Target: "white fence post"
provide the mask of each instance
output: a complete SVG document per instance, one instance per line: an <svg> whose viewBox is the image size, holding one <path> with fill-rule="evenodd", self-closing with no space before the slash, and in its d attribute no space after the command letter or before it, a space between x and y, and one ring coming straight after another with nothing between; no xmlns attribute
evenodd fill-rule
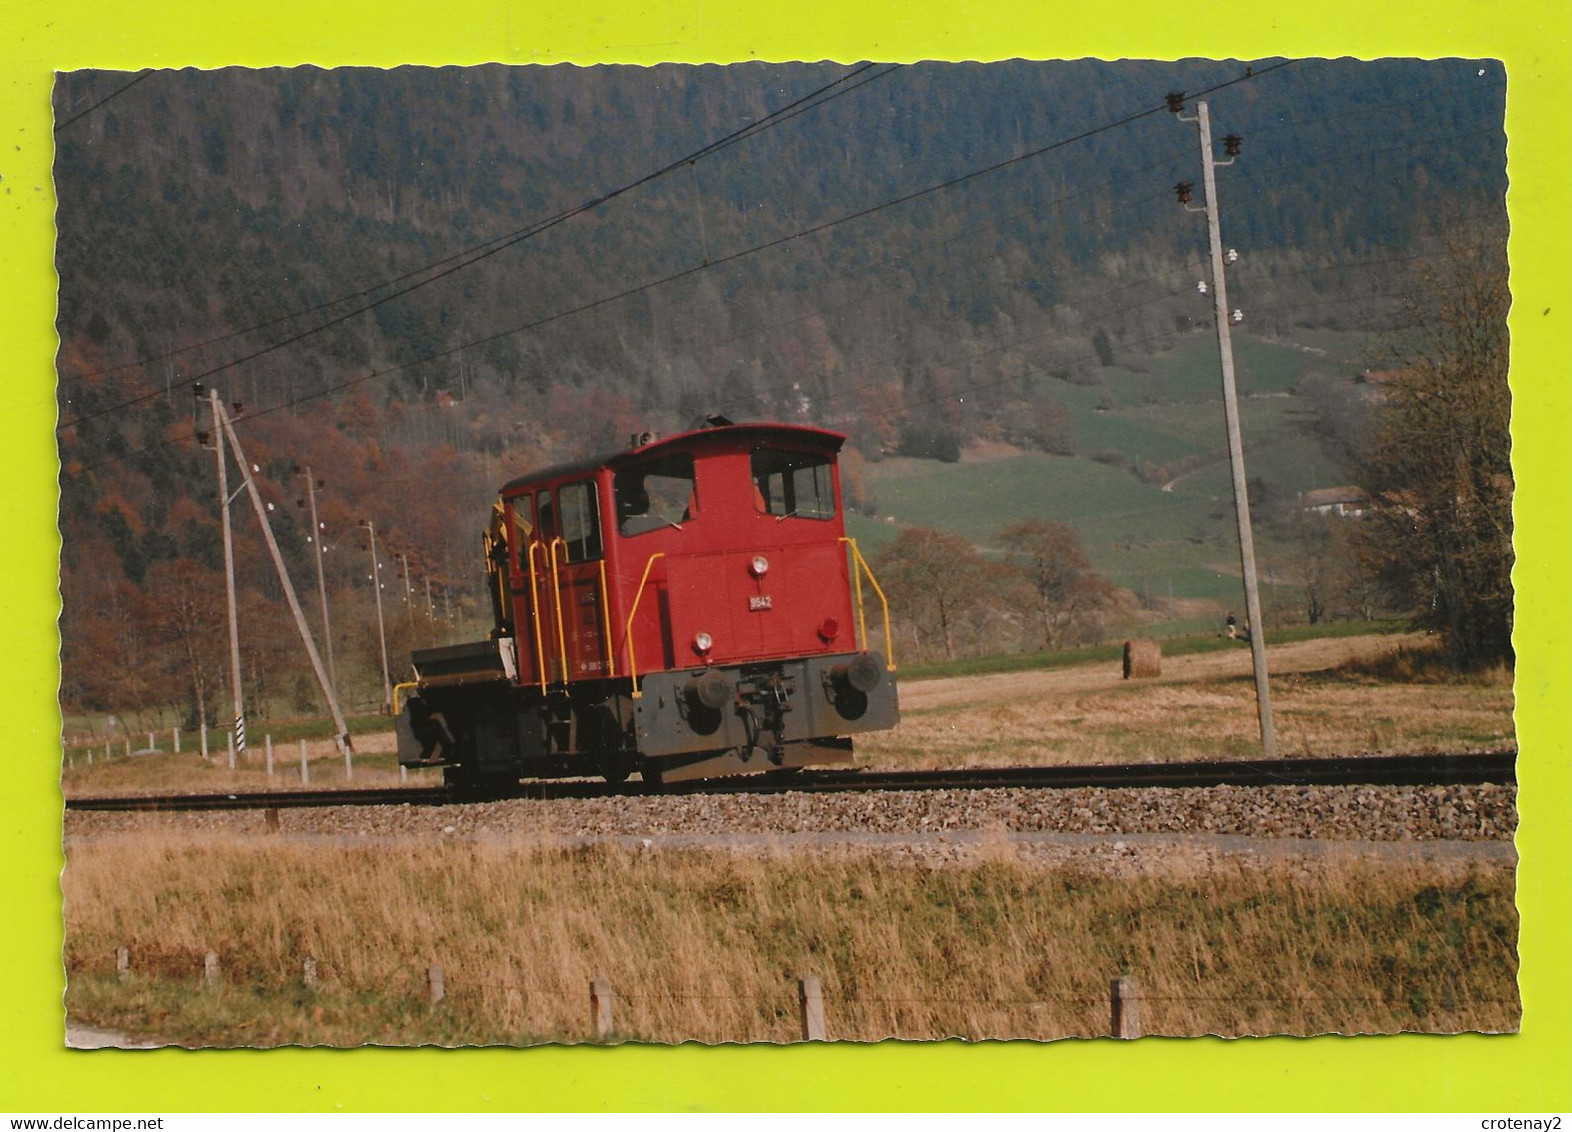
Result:
<svg viewBox="0 0 1572 1132"><path fill-rule="evenodd" d="M307 752L307 741L303 737L300 741L300 775L302 784L308 784L310 780L309 775Z"/></svg>
<svg viewBox="0 0 1572 1132"><path fill-rule="evenodd" d="M266 773L269 778L274 777L273 745L272 745L271 734L265 735L265 755Z"/></svg>
<svg viewBox="0 0 1572 1132"><path fill-rule="evenodd" d="M172 729L172 744L174 753L180 753L181 749L181 729L177 726Z"/></svg>
<svg viewBox="0 0 1572 1132"><path fill-rule="evenodd" d="M205 760L209 759L208 732L207 726L204 720L200 726L200 745L201 757Z"/></svg>

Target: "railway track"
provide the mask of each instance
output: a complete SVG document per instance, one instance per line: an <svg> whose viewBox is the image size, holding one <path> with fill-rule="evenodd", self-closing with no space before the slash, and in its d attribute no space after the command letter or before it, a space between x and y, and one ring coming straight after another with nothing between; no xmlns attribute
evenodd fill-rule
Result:
<svg viewBox="0 0 1572 1132"><path fill-rule="evenodd" d="M69 798L65 803L68 810L133 811L155 812L395 805L423 806L526 798L539 800L625 796L807 792L849 792L1085 788L1180 788L1292 786L1514 784L1516 753L1492 752L1480 754L1307 758L1260 761L1218 761L885 772L849 770L772 773L657 786L572 780L525 783L507 791L461 792L440 788L410 788Z"/></svg>

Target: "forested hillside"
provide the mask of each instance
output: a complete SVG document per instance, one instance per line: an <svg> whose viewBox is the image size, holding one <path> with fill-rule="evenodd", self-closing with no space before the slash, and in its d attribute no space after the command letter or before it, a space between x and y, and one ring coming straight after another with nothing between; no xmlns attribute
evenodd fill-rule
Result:
<svg viewBox="0 0 1572 1132"><path fill-rule="evenodd" d="M363 518L376 523L394 656L413 640L471 633L481 610L477 534L496 485L532 465L617 446L635 430L671 431L706 413L815 421L852 434L855 506L877 509L874 466L889 457L952 461L977 443L1109 469L1140 485L1205 467L1222 442L1189 423L1191 348L1210 332L1202 219L1176 203L1173 185L1201 181L1194 129L1162 109L1167 91L1206 92L1217 133L1243 137L1240 160L1218 173L1226 242L1243 253L1228 281L1242 324L1245 390L1291 397L1299 419L1273 418L1336 483L1350 401L1331 393L1395 335L1414 268L1457 230L1505 231L1504 74L1496 63L1456 60L1189 62L991 64L429 68L64 74L56 91L65 702L99 709L159 703L196 713L222 678L222 580L212 455L201 448L196 382L243 406L240 430L298 586L310 585L313 552L328 562L337 646L350 699L375 703L380 687ZM240 524L246 676L279 711L314 705L250 516ZM313 535L298 506L306 464L320 482L321 529ZM1142 535L1139 522L1090 547L1094 561Z"/></svg>

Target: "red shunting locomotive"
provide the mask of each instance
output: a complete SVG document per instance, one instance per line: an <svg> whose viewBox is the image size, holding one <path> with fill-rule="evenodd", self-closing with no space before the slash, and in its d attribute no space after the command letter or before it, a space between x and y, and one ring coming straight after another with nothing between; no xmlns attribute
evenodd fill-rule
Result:
<svg viewBox="0 0 1572 1132"><path fill-rule="evenodd" d="M404 766L443 766L449 784L475 787L515 782L522 777L601 776L618 782L636 770L653 783L850 761L852 734L894 726L898 716L893 662L867 649L867 620L880 617L889 641L887 604L853 540L846 537L837 456L846 437L820 428L774 424L736 424L712 417L709 426L658 441L648 438L609 458L543 470L505 484L484 541L496 626L489 640L415 652L416 681L400 686L399 757Z"/></svg>

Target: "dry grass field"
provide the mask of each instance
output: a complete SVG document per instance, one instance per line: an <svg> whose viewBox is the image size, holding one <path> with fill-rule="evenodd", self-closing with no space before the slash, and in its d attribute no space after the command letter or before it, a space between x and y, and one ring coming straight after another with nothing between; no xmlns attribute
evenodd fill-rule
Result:
<svg viewBox="0 0 1572 1132"><path fill-rule="evenodd" d="M1035 857L1004 836L956 860L857 848L625 848L611 842L577 846L545 837L218 834L167 816L67 839L64 877L68 1016L76 1020L188 1045L516 1044L590 1041L588 980L603 977L615 988L617 1034L639 1041L789 1041L797 1036L796 976L822 979L829 1036L846 1040L1097 1036L1107 1034L1109 978L1132 974L1142 986L1145 1031L1168 1035L1511 1030L1519 1024L1512 869L1366 856L1220 856L1200 850L1166 853L1151 867L1121 871ZM860 762L883 767L1172 759L1254 754L1257 735L1247 650L1164 659L1161 677L1124 682L1118 665L906 682L900 728L859 742ZM1454 682L1433 675L1411 639L1384 637L1285 644L1271 655L1283 754L1385 753L1513 746L1511 682L1502 676ZM66 793L282 788L299 780L292 764L270 781L256 765L235 772L186 752L68 769ZM355 786L398 782L386 738L360 742ZM312 784L343 784L343 765L325 742L313 746ZM447 1001L429 1005L424 972L434 963L446 972ZM199 976L208 950L220 954L223 983L203 990ZM116 978L115 948L131 950L132 976ZM319 985L307 988L301 973L308 955L318 963Z"/></svg>
<svg viewBox="0 0 1572 1132"><path fill-rule="evenodd" d="M1105 1036L1110 976L1131 974L1141 983L1145 1032L1170 1035L1505 1030L1518 1025L1511 871L1478 867L1443 870L1357 862L1220 869L1178 857L1164 874L1118 878L1031 863L1002 842L964 863L938 866L872 853L752 853L433 841L423 844L303 843L145 832L95 838L70 848L65 879L67 1007L72 1018L189 1045L519 1043L590 1040L588 980L605 977L616 991L616 1030L625 1039L662 1042L789 1041L797 1035L795 976L814 973L823 980L828 1036L842 1040ZM429 1006L424 974L431 963L444 969L448 999ZM203 955L220 952L224 985L201 990ZM123 984L115 977L115 947L130 948L134 973ZM314 991L301 978L307 955L320 965Z"/></svg>
<svg viewBox="0 0 1572 1132"><path fill-rule="evenodd" d="M1039 765L1248 757L1260 751L1250 653L1240 649L1164 659L1160 677L1124 680L1118 660L1104 665L908 682L901 689L902 722L894 731L858 739L858 763L880 767ZM1271 647L1269 661L1279 753L1284 756L1392 754L1515 747L1510 674L1503 672L1462 680L1441 679L1423 662L1425 638L1406 635L1315 640Z"/></svg>

